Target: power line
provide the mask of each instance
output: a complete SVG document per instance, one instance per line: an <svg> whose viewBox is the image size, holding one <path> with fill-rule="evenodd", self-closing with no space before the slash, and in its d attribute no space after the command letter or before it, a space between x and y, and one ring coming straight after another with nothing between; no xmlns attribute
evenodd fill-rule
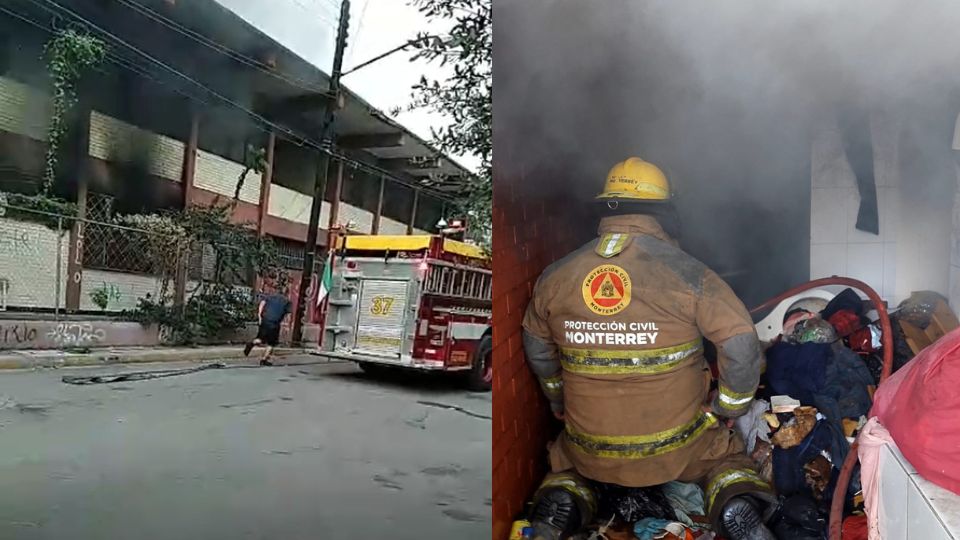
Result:
<svg viewBox="0 0 960 540"><path fill-rule="evenodd" d="M344 163L354 169L362 170L383 176L398 184L414 189L433 191L426 187L417 185L394 175L385 169L356 160L333 150L323 143L319 143L284 126L274 123L251 110L221 94L128 43L81 16L62 6L53 0L27 0L55 16L60 16L49 8L39 5L39 1L54 5L74 18L112 39L124 47L138 54L214 96L219 100L242 111L254 120L253 125L265 133L273 132L282 139L297 145L310 147ZM169 88L175 92L209 107L214 107L210 102L200 97L183 91L151 74L142 66L131 60L109 52L108 57L118 65ZM52 34L55 29L36 22L0 6L0 10L7 14ZM446 194L434 191L434 197L443 200L448 200Z"/></svg>
<svg viewBox="0 0 960 540"><path fill-rule="evenodd" d="M254 68L270 76L281 80L299 88L320 93L326 93L327 89L298 78L289 76L278 72L267 64L220 43L169 18L133 0L117 0L122 4L159 23L214 50L239 62Z"/></svg>
<svg viewBox="0 0 960 540"><path fill-rule="evenodd" d="M365 19L365 15L370 3L370 0L364 0L363 6L361 10L358 22L357 29L354 35L353 43L354 45L350 50L348 54L348 60L352 61L354 51L356 50L356 47L359 42L360 35L363 29L363 24Z"/></svg>
<svg viewBox="0 0 960 540"><path fill-rule="evenodd" d="M40 6L38 2L42 1L53 6L119 44L214 96L221 101L239 109L258 122L280 132L286 134L301 142L297 144L309 146L349 165L353 168L379 174L391 179L396 183L415 189L428 189L395 176L387 170L356 160L333 150L322 141L318 142L297 133L291 129L273 122L240 104L221 94L156 58L132 45L80 15L52 0L27 0L52 14L56 15L51 9ZM437 193L438 198L445 198L445 194ZM206 104L210 104L202 100L198 100Z"/></svg>
<svg viewBox="0 0 960 540"><path fill-rule="evenodd" d="M338 22L330 18L326 11L321 9L319 10L313 9L320 5L310 6L303 3L299 0L292 0L292 2L308 13L315 16L322 21L336 28L339 24ZM335 11L339 11L339 6L333 6Z"/></svg>

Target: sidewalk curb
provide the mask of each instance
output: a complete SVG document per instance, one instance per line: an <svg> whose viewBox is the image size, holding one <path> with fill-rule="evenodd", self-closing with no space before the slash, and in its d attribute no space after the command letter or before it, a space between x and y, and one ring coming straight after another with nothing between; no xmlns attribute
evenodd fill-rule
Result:
<svg viewBox="0 0 960 540"><path fill-rule="evenodd" d="M256 361L257 355L245 356L241 347L217 348L175 349L160 348L130 351L96 350L86 353L72 353L54 350L27 354L22 351L9 351L0 353L0 371L45 368L82 367L103 366L127 364L174 362L198 362L221 361L227 362L248 361ZM312 355L312 349L277 348L274 352L275 357L299 355Z"/></svg>

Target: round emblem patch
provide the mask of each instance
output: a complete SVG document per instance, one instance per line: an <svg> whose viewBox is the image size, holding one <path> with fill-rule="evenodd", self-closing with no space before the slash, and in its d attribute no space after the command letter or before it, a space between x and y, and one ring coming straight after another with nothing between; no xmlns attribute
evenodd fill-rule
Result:
<svg viewBox="0 0 960 540"><path fill-rule="evenodd" d="M582 290L583 299L588 308L596 314L607 316L617 314L629 305L631 297L631 280L625 270L615 265L602 265L592 270L583 281Z"/></svg>

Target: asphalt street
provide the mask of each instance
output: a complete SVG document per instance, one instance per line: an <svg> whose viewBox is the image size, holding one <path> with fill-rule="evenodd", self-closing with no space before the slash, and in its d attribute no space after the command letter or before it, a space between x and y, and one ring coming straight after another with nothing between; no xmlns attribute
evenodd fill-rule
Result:
<svg viewBox="0 0 960 540"><path fill-rule="evenodd" d="M370 377L349 364L215 370L162 379L84 386L62 384L61 376L180 367L168 365L74 369L0 373L0 539L212 539L490 539L491 535L491 394L471 394L448 379L432 377ZM282 361L299 362L317 359L305 356Z"/></svg>

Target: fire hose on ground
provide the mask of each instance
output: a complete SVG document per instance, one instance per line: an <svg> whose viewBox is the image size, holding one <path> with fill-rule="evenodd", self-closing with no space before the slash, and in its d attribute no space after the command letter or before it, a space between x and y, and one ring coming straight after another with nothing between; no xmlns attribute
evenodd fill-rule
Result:
<svg viewBox="0 0 960 540"><path fill-rule="evenodd" d="M845 286L857 289L867 295L877 312L881 328L881 340L883 352L883 360L880 384L891 375L893 363L893 329L885 306L879 295L867 284L855 279L840 277L832 277L815 280L793 288L751 310L752 314L772 308L788 298L809 290L825 286ZM832 500L829 521L829 540L840 540L846 494L853 471L858 459L858 443L856 439L851 445L850 450L840 469Z"/></svg>

